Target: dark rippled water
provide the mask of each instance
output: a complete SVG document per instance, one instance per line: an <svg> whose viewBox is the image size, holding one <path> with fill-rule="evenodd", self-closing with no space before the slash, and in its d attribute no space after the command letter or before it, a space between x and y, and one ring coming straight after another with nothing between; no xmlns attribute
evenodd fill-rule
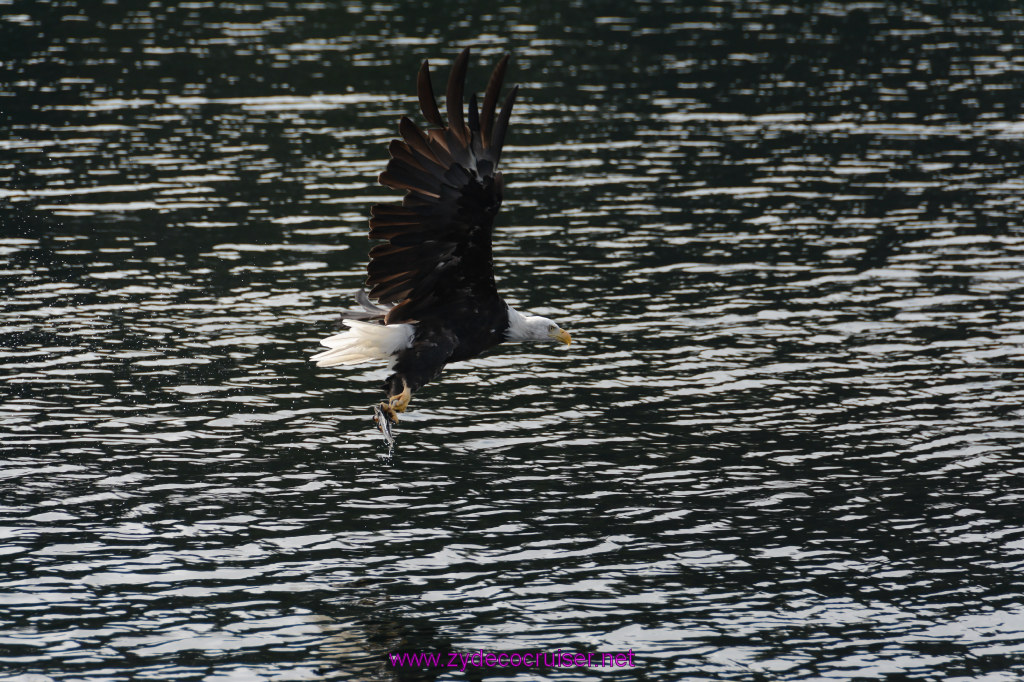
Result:
<svg viewBox="0 0 1024 682"><path fill-rule="evenodd" d="M1024 236L1021 228L1024 182L1024 13L1016 3L935 4L623 3L225 3L172 1L134 4L0 2L0 121L0 329L3 387L0 409L0 670L14 680L595 679L678 680L1019 680L1024 673ZM499 235L500 286L517 305L560 319L578 341L568 350L508 347L450 370L415 398L390 464L370 418L381 372L317 370L307 360L363 278L367 206L389 194L375 184L399 115L414 112L413 73L424 56L443 68L462 45L476 45L472 87L482 91L488 67L507 49L516 56L509 78L523 86L505 159L509 188ZM393 670L388 651L634 651L636 667L616 670Z"/></svg>

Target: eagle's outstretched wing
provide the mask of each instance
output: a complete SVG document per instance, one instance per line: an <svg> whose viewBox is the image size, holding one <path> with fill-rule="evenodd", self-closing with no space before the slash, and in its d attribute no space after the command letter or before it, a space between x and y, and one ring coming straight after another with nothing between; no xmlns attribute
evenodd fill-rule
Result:
<svg viewBox="0 0 1024 682"><path fill-rule="evenodd" d="M470 96L467 120L463 112L463 93L469 57L468 47L454 61L446 90L447 126L441 116L434 96L427 60L420 66L417 87L421 109L430 127L424 132L405 116L401 119L399 128L402 139L392 141L389 148L391 159L378 181L386 187L408 191L401 204L382 204L371 207L370 238L388 241L371 249L367 281L370 298L392 307L386 316L386 323L417 321L450 306L471 300L477 303L491 302L498 296L494 280L491 243L494 219L502 200L503 181L497 168L517 88L512 88L495 118L496 107L509 56L502 57L493 71L485 93L482 109L478 111L475 94Z"/></svg>

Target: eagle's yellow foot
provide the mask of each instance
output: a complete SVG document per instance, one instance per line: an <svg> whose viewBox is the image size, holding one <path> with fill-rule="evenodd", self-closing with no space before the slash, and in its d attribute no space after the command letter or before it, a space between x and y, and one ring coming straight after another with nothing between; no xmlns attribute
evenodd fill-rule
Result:
<svg viewBox="0 0 1024 682"><path fill-rule="evenodd" d="M378 413L381 413L386 416L389 421L393 424L398 424L398 417L396 412L388 402L381 402L378 407ZM379 423L378 426L382 426Z"/></svg>
<svg viewBox="0 0 1024 682"><path fill-rule="evenodd" d="M388 401L380 403L379 408L382 413L384 413L392 424L397 424L399 419L397 414L406 410L411 400L412 393L406 384L402 393L390 397Z"/></svg>
<svg viewBox="0 0 1024 682"><path fill-rule="evenodd" d="M397 395L389 397L389 405L392 412L404 412L407 408L411 400L412 392L406 384L403 391L403 392ZM397 421L397 416L394 417L395 421Z"/></svg>

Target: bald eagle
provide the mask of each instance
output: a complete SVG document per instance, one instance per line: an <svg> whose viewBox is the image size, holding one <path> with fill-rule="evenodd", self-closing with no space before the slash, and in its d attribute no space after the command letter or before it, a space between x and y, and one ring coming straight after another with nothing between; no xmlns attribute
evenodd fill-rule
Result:
<svg viewBox="0 0 1024 682"><path fill-rule="evenodd" d="M386 241L371 248L365 287L355 297L362 310L341 313L346 330L320 341L328 349L311 357L320 368L383 361L393 373L384 382L387 399L374 408L378 426L390 441L391 427L408 407L413 392L438 376L447 363L469 359L504 341L534 341L571 343L570 335L551 320L515 310L498 293L493 273L492 232L503 194L503 176L497 169L518 85L509 91L497 116L496 107L509 58L506 54L493 70L479 111L475 94L470 95L467 119L463 109L464 84L470 52L466 49L454 60L447 86L446 101L448 122L446 126L437 106L427 61L422 62L417 81L419 104L429 127L425 132L404 115L399 124L400 138L389 145L390 160L378 181L388 188L407 191L402 202L372 206L368 238Z"/></svg>

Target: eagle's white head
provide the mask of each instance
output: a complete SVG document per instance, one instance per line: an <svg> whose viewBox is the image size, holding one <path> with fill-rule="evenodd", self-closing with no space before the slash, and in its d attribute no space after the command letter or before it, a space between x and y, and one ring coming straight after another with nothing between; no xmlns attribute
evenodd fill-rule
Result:
<svg viewBox="0 0 1024 682"><path fill-rule="evenodd" d="M569 345L571 341L571 335L562 329L553 321L544 317L520 313L509 306L508 310L509 326L506 332L506 340L515 342L526 341L544 341L555 340Z"/></svg>

